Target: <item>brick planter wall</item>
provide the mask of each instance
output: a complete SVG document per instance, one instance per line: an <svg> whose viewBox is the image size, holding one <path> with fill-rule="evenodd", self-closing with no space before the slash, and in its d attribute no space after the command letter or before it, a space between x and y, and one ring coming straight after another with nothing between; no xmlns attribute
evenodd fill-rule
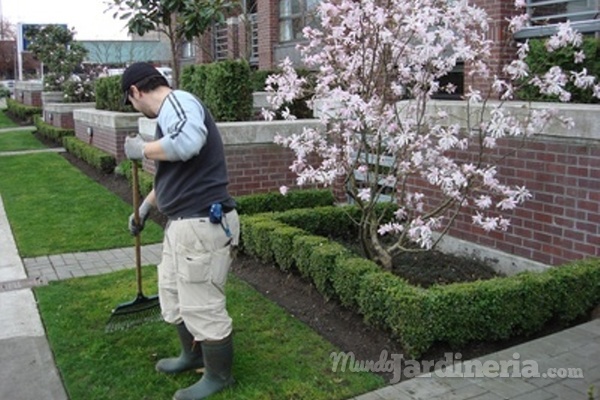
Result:
<svg viewBox="0 0 600 400"><path fill-rule="evenodd" d="M295 157L291 151L273 143L276 134L287 135L301 132L306 125L318 126L318 120L300 120L296 121L284 121L262 122L263 121L217 123L223 139L229 174L230 184L229 189L232 196L237 196L261 192L276 191L283 185L293 187L297 176L288 169ZM148 141L154 137L156 122L142 117L139 122L139 130ZM154 174L154 162L146 160L143 165L144 170Z"/></svg>
<svg viewBox="0 0 600 400"><path fill-rule="evenodd" d="M43 107L43 117L45 122L59 128L68 129L74 129L75 125L73 115L73 111L77 109L95 109L95 103L46 103Z"/></svg>
<svg viewBox="0 0 600 400"><path fill-rule="evenodd" d="M125 138L129 133L138 133L138 120L142 115L139 113L124 113L92 109L78 109L73 111L75 130L75 135L81 140L92 145L114 156L118 164L125 159L124 150L124 144Z"/></svg>
<svg viewBox="0 0 600 400"><path fill-rule="evenodd" d="M41 82L37 81L15 81L14 99L17 101L25 105L38 107L42 107L42 90L43 86Z"/></svg>

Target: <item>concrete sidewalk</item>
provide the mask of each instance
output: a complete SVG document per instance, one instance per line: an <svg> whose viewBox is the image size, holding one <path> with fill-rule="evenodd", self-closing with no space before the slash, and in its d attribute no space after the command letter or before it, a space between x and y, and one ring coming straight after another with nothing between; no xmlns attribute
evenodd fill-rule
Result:
<svg viewBox="0 0 600 400"><path fill-rule="evenodd" d="M486 356L456 364L448 374L435 373L394 384L354 398L354 400L403 400L432 399L463 400L467 399L490 400L503 399L520 400L573 399L588 400L587 393L591 385L595 386L596 400L600 399L600 320L595 320L576 327ZM19 256L0 193L0 400L68 400L67 395L48 343L31 287L55 280L106 273L135 266L134 248L67 254L39 257L22 260ZM495 365L517 360L524 367L534 362L541 377L483 378L463 376L468 371L480 371L488 365ZM160 261L161 244L142 247L142 264L156 264ZM560 376L570 371L581 372L575 377L550 378L542 376L551 372Z"/></svg>

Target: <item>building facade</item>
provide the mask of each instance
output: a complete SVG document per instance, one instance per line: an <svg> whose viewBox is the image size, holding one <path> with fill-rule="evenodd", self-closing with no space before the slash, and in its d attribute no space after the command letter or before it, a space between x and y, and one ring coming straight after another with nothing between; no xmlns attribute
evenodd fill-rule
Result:
<svg viewBox="0 0 600 400"><path fill-rule="evenodd" d="M302 66L299 53L295 46L303 41L302 30L304 26L316 24L316 8L321 0L244 0L241 14L229 17L225 23L213 27L211 31L199 38L196 44L195 59L196 63L207 63L228 59L246 58L252 66L264 70L273 69L287 56L298 66ZM557 23L569 20L580 31L587 34L596 34L600 33L599 0L526 0L527 11L531 18L530 26L515 34L514 38L518 40L547 36L555 32ZM492 21L489 34L495 44L493 57L499 64L513 58L515 49L509 45L511 37L507 36L508 19L517 13L514 6L514 0L472 0L475 4L485 9Z"/></svg>

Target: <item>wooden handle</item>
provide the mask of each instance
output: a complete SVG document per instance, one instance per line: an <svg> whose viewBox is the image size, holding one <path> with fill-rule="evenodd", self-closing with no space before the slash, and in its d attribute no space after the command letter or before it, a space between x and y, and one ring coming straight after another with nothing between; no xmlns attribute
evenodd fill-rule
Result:
<svg viewBox="0 0 600 400"><path fill-rule="evenodd" d="M132 163L133 208L134 210L134 220L135 224L139 226L140 222L139 208L140 204L139 184L138 169L138 163L134 160ZM140 231L135 236L135 262L137 283L138 295L142 295L142 287L141 264L141 244Z"/></svg>

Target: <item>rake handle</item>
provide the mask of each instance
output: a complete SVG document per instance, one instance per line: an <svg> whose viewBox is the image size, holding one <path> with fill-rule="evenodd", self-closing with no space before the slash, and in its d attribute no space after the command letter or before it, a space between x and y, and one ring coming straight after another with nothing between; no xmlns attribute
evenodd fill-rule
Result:
<svg viewBox="0 0 600 400"><path fill-rule="evenodd" d="M139 186L138 165L138 161L132 160L132 175L133 197L134 220L135 224L139 226L140 222L139 210L140 202ZM135 236L135 262L136 274L138 297L143 296L142 287L141 264L141 242L140 231Z"/></svg>

